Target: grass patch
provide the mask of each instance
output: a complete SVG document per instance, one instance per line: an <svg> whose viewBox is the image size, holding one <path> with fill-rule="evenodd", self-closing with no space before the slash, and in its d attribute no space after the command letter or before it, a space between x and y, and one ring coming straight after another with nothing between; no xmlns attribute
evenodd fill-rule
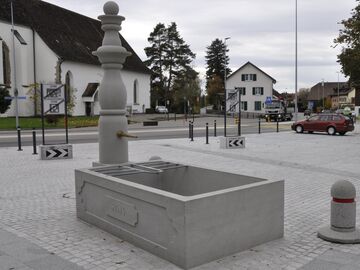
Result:
<svg viewBox="0 0 360 270"><path fill-rule="evenodd" d="M71 128L89 127L98 125L98 121L99 117L97 116L90 117L82 116L73 116L68 118L68 127ZM41 117L19 117L19 124L22 129L30 129L34 128L39 129L42 127L42 122ZM7 117L5 118L0 118L0 130L16 130L16 121L15 117ZM64 121L64 117L60 117L56 123L49 123L44 119L45 128L65 128Z"/></svg>

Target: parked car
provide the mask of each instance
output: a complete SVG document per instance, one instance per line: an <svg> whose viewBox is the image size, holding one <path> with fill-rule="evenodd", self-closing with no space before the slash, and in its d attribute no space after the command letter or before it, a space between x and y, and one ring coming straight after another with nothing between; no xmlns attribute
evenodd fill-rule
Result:
<svg viewBox="0 0 360 270"><path fill-rule="evenodd" d="M160 113L168 113L168 109L164 106L156 106L155 111L155 112Z"/></svg>
<svg viewBox="0 0 360 270"><path fill-rule="evenodd" d="M339 114L319 114L306 119L307 120L298 121L292 124L292 129L298 133L302 133L306 131L310 133L315 132L326 132L330 135L334 135L337 133L344 136L348 132L354 130L354 125L353 121L350 117Z"/></svg>

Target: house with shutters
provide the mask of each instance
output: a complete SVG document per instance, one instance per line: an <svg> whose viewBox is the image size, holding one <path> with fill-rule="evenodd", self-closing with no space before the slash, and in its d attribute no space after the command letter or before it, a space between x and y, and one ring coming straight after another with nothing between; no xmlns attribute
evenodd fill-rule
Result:
<svg viewBox="0 0 360 270"><path fill-rule="evenodd" d="M38 0L19 0L13 1L14 36L14 45L12 30L10 0L0 0L0 85L6 85L13 97L16 87L20 96L27 98L19 101L19 116L29 116L39 113L39 101L32 98L31 86L37 85L41 83L48 84L64 84L69 103L73 104L72 115L91 115L99 113L98 90L103 74L99 61L92 53L101 45L104 33L101 29L101 22L96 20L46 2ZM131 52L131 56L127 58L123 68L122 77L127 90L127 108L133 112L145 112L145 109L150 107L150 78L151 72L145 65L121 34L119 34L123 46L127 51ZM15 113L14 101L6 114L12 117Z"/></svg>
<svg viewBox="0 0 360 270"><path fill-rule="evenodd" d="M231 108L231 103L235 101L231 101L231 94L235 92L235 88L240 89L241 93L241 110L246 112L265 113L264 106L265 102L268 97L273 98L274 93L273 86L276 82L276 80L259 68L250 62L247 62L229 76L228 76L226 81L227 95L227 109ZM234 110L237 111L238 109Z"/></svg>

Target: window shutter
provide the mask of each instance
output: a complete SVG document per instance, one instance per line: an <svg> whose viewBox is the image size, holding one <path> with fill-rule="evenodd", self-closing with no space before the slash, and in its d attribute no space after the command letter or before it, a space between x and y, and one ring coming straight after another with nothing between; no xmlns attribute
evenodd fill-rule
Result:
<svg viewBox="0 0 360 270"><path fill-rule="evenodd" d="M245 101L244 104L244 110L247 111L247 101Z"/></svg>
<svg viewBox="0 0 360 270"><path fill-rule="evenodd" d="M245 81L245 74L242 74L241 76L241 80L244 81Z"/></svg>
<svg viewBox="0 0 360 270"><path fill-rule="evenodd" d="M253 81L257 81L257 75L255 74L253 74Z"/></svg>
<svg viewBox="0 0 360 270"><path fill-rule="evenodd" d="M255 95L255 87L253 87L252 90L252 94Z"/></svg>
<svg viewBox="0 0 360 270"><path fill-rule="evenodd" d="M264 90L262 86L261 89L261 95L264 95Z"/></svg>
<svg viewBox="0 0 360 270"><path fill-rule="evenodd" d="M244 86L243 91L243 95L246 95L246 88Z"/></svg>

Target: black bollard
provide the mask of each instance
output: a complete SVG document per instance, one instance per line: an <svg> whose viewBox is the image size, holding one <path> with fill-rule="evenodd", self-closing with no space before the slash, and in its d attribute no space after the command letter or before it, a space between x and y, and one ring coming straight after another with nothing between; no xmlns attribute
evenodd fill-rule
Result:
<svg viewBox="0 0 360 270"><path fill-rule="evenodd" d="M18 145L18 151L22 151L21 144L21 131L20 127L17 127L17 131Z"/></svg>
<svg viewBox="0 0 360 270"><path fill-rule="evenodd" d="M191 121L189 121L189 138L191 138Z"/></svg>
<svg viewBox="0 0 360 270"><path fill-rule="evenodd" d="M217 137L217 131L216 120L214 120L214 137Z"/></svg>
<svg viewBox="0 0 360 270"><path fill-rule="evenodd" d="M36 132L34 127L32 131L33 145L33 155L36 155L37 153L36 138Z"/></svg>
<svg viewBox="0 0 360 270"><path fill-rule="evenodd" d="M260 135L261 131L261 120L259 117L258 126L258 132Z"/></svg>
<svg viewBox="0 0 360 270"><path fill-rule="evenodd" d="M206 144L209 144L209 137L208 139L209 135L209 130L208 123L206 123Z"/></svg>
<svg viewBox="0 0 360 270"><path fill-rule="evenodd" d="M279 118L277 118L277 132L279 132Z"/></svg>
<svg viewBox="0 0 360 270"><path fill-rule="evenodd" d="M191 141L194 141L194 124L192 121L191 126Z"/></svg>

